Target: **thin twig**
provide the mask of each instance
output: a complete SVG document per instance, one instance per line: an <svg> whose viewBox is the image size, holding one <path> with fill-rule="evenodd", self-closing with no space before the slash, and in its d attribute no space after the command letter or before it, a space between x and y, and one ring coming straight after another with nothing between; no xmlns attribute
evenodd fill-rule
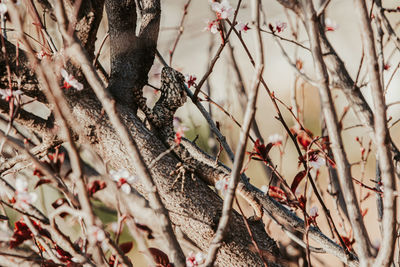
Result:
<svg viewBox="0 0 400 267"><path fill-rule="evenodd" d="M365 1L361 0L355 0L356 9L358 14L361 28L362 38L365 46L370 85L374 104L374 121L375 143L377 151L379 165L381 173L384 194L383 201L384 214L383 215L382 226L385 230L383 234L381 247L374 263L374 266L390 266L393 262L395 244L396 228L396 199L393 193L396 189L394 169L390 148L389 138L389 134L386 121L386 110L383 93L384 88L381 82L378 70L378 64L373 33L367 11ZM376 0L377 6L381 8L381 0ZM382 16L383 21L385 25L385 16ZM383 14L382 10L379 14ZM388 30L388 25L386 24Z"/></svg>
<svg viewBox="0 0 400 267"><path fill-rule="evenodd" d="M253 85L249 93L249 96L243 124L238 144L236 149L235 158L227 192L226 193L223 205L222 213L216 233L211 243L206 259L205 266L212 267L216 258L216 255L223 239L231 214L232 207L235 196L236 188L239 180L245 153L247 141L249 135L251 124L255 115L255 108L260 82L264 67L264 59L263 48L260 30L259 29L260 16L259 12L260 8L260 0L253 0L252 6L253 20L257 30L255 31L257 52L257 62L254 81L253 80Z"/></svg>
<svg viewBox="0 0 400 267"><path fill-rule="evenodd" d="M306 23L311 44L311 48L315 64L316 71L319 83L319 88L322 110L325 119L329 137L338 172L339 178L344 195L349 216L352 225L355 238L358 242L359 252L361 263L367 261L370 256L370 244L367 231L363 222L359 208L353 184L351 178L350 168L343 148L343 144L338 126L338 121L329 86L329 76L324 62L322 56L322 52L319 40L319 32L317 22L317 18L312 1L311 0L307 0L304 9L305 15L307 19Z"/></svg>

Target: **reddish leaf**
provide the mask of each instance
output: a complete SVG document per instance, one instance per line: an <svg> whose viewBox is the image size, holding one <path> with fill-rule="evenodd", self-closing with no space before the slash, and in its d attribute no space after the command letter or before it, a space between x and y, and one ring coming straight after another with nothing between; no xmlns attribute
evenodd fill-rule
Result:
<svg viewBox="0 0 400 267"><path fill-rule="evenodd" d="M46 184L51 182L51 180L49 179L40 179L36 184L34 188L36 189L37 187L43 184Z"/></svg>
<svg viewBox="0 0 400 267"><path fill-rule="evenodd" d="M291 190L294 194L299 184L303 179L307 173L307 171L305 170L301 171L294 177L294 178L292 182L291 189Z"/></svg>
<svg viewBox="0 0 400 267"><path fill-rule="evenodd" d="M10 240L10 248L13 248L18 246L24 242L26 240L28 240L32 238L32 234L28 227L23 220L24 219L18 220L20 221L15 222L14 232L13 235Z"/></svg>
<svg viewBox="0 0 400 267"><path fill-rule="evenodd" d="M119 247L125 254L129 252L133 247L133 242L126 242L121 244L120 243Z"/></svg>
<svg viewBox="0 0 400 267"><path fill-rule="evenodd" d="M34 165L33 175L39 177L39 178L43 176L43 174L40 169L39 169Z"/></svg>
<svg viewBox="0 0 400 267"><path fill-rule="evenodd" d="M290 129L291 131L297 138L298 143L303 147L306 151L309 145L312 141L313 136L312 132L307 129L301 130L298 126Z"/></svg>
<svg viewBox="0 0 400 267"><path fill-rule="evenodd" d="M72 255L68 252L64 250L60 247L57 245L55 245L55 249L57 252L59 256L59 258L62 262L71 263L72 261Z"/></svg>
<svg viewBox="0 0 400 267"><path fill-rule="evenodd" d="M272 143L268 143L266 147L264 144L261 144L259 139L257 139L254 145L253 150L250 154L250 158L263 161L263 162L267 164L269 163L268 158L268 154L273 145Z"/></svg>
<svg viewBox="0 0 400 267"><path fill-rule="evenodd" d="M285 202L287 200L287 196L285 192L281 189L277 187L273 186L269 186L268 195L272 197L276 200L280 202Z"/></svg>
<svg viewBox="0 0 400 267"><path fill-rule="evenodd" d="M13 248L18 246L23 243L23 242L32 238L33 237L32 233L24 221L22 217L19 221L15 222L14 232L13 235L10 240L10 248ZM37 223L35 221L31 220L31 222L36 229L37 229L39 234L43 236L45 236L49 238L51 237L48 231L41 228L41 226Z"/></svg>
<svg viewBox="0 0 400 267"><path fill-rule="evenodd" d="M90 197L94 195L97 191L104 189L106 187L106 183L104 181L96 180L92 182L91 182L88 187L88 192Z"/></svg>
<svg viewBox="0 0 400 267"><path fill-rule="evenodd" d="M166 267L171 266L170 263L169 259L167 254L166 254L160 250L156 248L151 248L150 246L149 250L153 257L154 261L155 262L157 267Z"/></svg>
<svg viewBox="0 0 400 267"><path fill-rule="evenodd" d="M349 250L352 250L352 246L355 242L355 240L351 238L351 239L345 236L341 236L341 237L344 242L346 246Z"/></svg>

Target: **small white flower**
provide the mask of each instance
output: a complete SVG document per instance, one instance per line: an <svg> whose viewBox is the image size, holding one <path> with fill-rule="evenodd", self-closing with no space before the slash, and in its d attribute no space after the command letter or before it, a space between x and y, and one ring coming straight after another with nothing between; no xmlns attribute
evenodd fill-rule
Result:
<svg viewBox="0 0 400 267"><path fill-rule="evenodd" d="M309 159L309 162L310 166L317 170L322 166L325 165L326 162L324 158L320 156L316 153L312 155L311 155Z"/></svg>
<svg viewBox="0 0 400 267"><path fill-rule="evenodd" d="M240 32L242 31L245 32L251 28L248 27L248 23L246 23L240 22L235 25L235 29Z"/></svg>
<svg viewBox="0 0 400 267"><path fill-rule="evenodd" d="M220 191L223 193L221 194L225 194L228 188L229 184L229 177L225 177L227 178L222 178L224 179L218 180L215 184L215 188Z"/></svg>
<svg viewBox="0 0 400 267"><path fill-rule="evenodd" d="M3 16L7 11L7 5L3 3L0 3L0 15Z"/></svg>
<svg viewBox="0 0 400 267"><path fill-rule="evenodd" d="M131 186L127 183L125 183L121 185L121 189L124 193L128 194L131 193Z"/></svg>
<svg viewBox="0 0 400 267"><path fill-rule="evenodd" d="M60 72L62 77L64 78L64 86L62 86L66 89L70 89L68 88L73 87L77 90L83 90L83 84L82 84L78 81L77 81L73 75L69 74L68 73L65 69L62 68Z"/></svg>
<svg viewBox="0 0 400 267"><path fill-rule="evenodd" d="M283 137L281 135L277 134L273 134L268 137L268 143L272 143L270 144L278 146L281 145L283 141Z"/></svg>
<svg viewBox="0 0 400 267"><path fill-rule="evenodd" d="M131 187L130 185L138 181L138 177L137 176L133 176L125 169L121 169L117 171L112 170L111 169L110 174L113 180L116 181L121 190L125 193L128 194L131 192Z"/></svg>
<svg viewBox="0 0 400 267"><path fill-rule="evenodd" d="M211 6L212 10L216 12L219 19L226 19L232 15L233 15L234 10L231 6L228 0L223 0L219 3L210 1Z"/></svg>
<svg viewBox="0 0 400 267"><path fill-rule="evenodd" d="M88 236L89 242L94 243L101 242L105 240L106 236L103 230L100 228L96 226L90 226L88 229Z"/></svg>
<svg viewBox="0 0 400 267"><path fill-rule="evenodd" d="M278 33L282 32L286 29L287 25L287 23L286 22L278 21L276 23L276 29L278 32Z"/></svg>
<svg viewBox="0 0 400 267"><path fill-rule="evenodd" d="M115 233L117 233L118 229L119 231L119 226L117 222L112 222L110 226L111 226L111 230Z"/></svg>
<svg viewBox="0 0 400 267"><path fill-rule="evenodd" d="M206 20L207 26L202 30L205 31L209 31L214 34L218 33L218 21L216 20L210 21L212 20L208 20L207 22Z"/></svg>
<svg viewBox="0 0 400 267"><path fill-rule="evenodd" d="M195 252L191 251L186 259L186 266L189 267L195 267L199 266L205 262L205 256L203 253L199 252L195 254L193 253Z"/></svg>
<svg viewBox="0 0 400 267"><path fill-rule="evenodd" d="M18 90L0 89L0 94L2 99L6 100L8 103L12 98L14 99L14 103L18 103L17 102L16 96L22 95L24 91Z"/></svg>
<svg viewBox="0 0 400 267"><path fill-rule="evenodd" d="M336 22L336 21L329 19L331 18L326 18L325 21L325 30L328 31L334 31L338 29L339 27L337 23Z"/></svg>
<svg viewBox="0 0 400 267"><path fill-rule="evenodd" d="M311 207L309 211L309 215L312 217L315 217L318 213L318 207L316 206L312 206L314 207Z"/></svg>
<svg viewBox="0 0 400 267"><path fill-rule="evenodd" d="M268 193L269 189L270 188L266 185L262 185L260 189L263 193L264 191L264 194Z"/></svg>
<svg viewBox="0 0 400 267"><path fill-rule="evenodd" d="M372 245L376 250L380 250L379 249L381 245L381 241L379 239L375 239L372 243Z"/></svg>
<svg viewBox="0 0 400 267"><path fill-rule="evenodd" d="M28 189L28 181L27 183L26 179L18 177L16 180L15 185L15 187L18 192L27 191Z"/></svg>
<svg viewBox="0 0 400 267"><path fill-rule="evenodd" d="M37 197L36 193L30 192L28 192L28 183L25 178L20 178L20 177L16 179L15 188L16 189L15 194L15 206L22 209L26 209L37 200Z"/></svg>

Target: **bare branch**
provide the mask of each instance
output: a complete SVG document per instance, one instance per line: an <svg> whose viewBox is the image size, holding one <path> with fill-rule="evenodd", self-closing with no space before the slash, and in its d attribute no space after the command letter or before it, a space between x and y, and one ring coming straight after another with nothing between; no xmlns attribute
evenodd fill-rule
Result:
<svg viewBox="0 0 400 267"><path fill-rule="evenodd" d="M367 231L363 222L351 177L350 168L344 149L338 126L338 120L330 91L328 73L322 57L322 53L319 41L319 32L317 23L318 19L315 12L312 1L308 0L305 5L304 10L306 18L306 23L311 45L311 49L313 56L318 79L320 82L319 89L323 114L325 119L333 153L339 176L340 183L343 191L350 220L352 225L355 238L357 241L359 257L362 264L368 261L371 254L370 249L371 245L369 240Z"/></svg>
<svg viewBox="0 0 400 267"><path fill-rule="evenodd" d="M383 206L384 210L382 224L384 230L382 244L376 259L373 265L380 266L390 266L393 262L396 234L396 199L393 193L396 190L394 168L390 148L390 141L389 132L387 127L386 108L383 94L384 90L380 77L377 57L376 53L375 42L366 5L363 0L354 0L360 23L362 36L364 44L370 83L374 106L374 121L375 143L377 151L383 186L384 195Z"/></svg>

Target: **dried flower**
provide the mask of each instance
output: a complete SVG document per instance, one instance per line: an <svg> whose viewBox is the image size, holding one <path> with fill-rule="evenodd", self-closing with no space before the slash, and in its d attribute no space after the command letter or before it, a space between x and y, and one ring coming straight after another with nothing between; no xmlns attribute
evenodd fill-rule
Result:
<svg viewBox="0 0 400 267"><path fill-rule="evenodd" d="M103 230L100 228L96 226L89 226L88 229L88 237L90 242L92 243L96 243L101 242L105 240L106 236Z"/></svg>

